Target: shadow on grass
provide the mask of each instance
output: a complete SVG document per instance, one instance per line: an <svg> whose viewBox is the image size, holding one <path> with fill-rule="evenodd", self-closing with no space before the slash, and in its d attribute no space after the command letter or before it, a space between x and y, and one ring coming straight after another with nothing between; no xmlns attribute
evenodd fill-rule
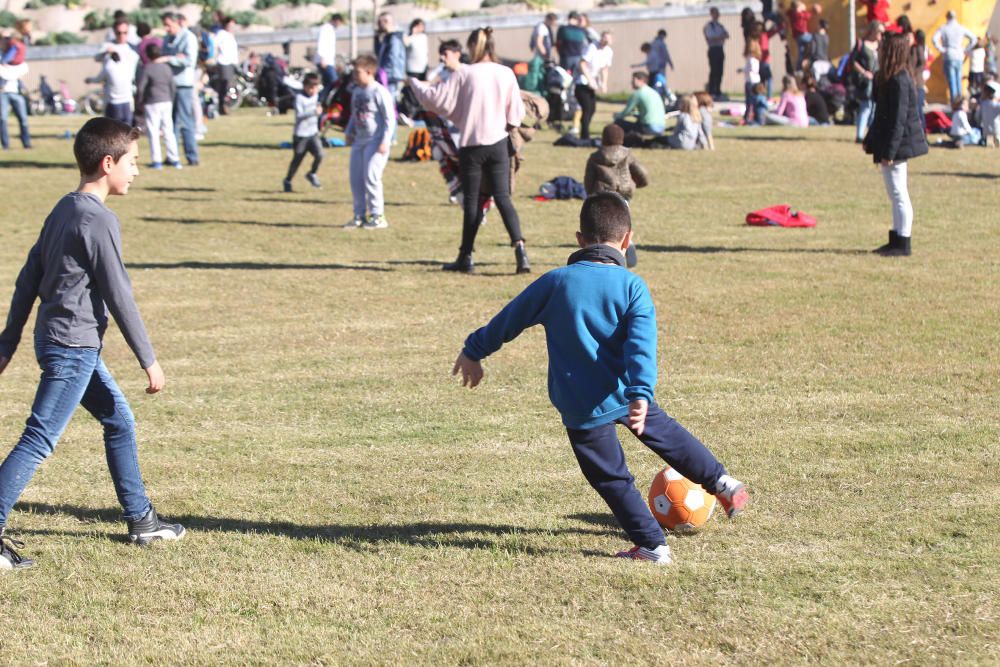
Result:
<svg viewBox="0 0 1000 667"><path fill-rule="evenodd" d="M301 199L285 196L287 197L249 197L245 201L265 202L288 204L335 205L339 204L342 205L352 204L352 202L345 200L331 200L309 199ZM275 192L280 191L276 187Z"/></svg>
<svg viewBox="0 0 1000 667"><path fill-rule="evenodd" d="M608 532L620 532L621 530L613 515L609 514L595 513L578 513L567 515L565 518L578 521L607 529ZM665 531L665 534L671 537L684 539L698 535L698 531L678 532ZM609 555L605 554L597 553L596 555Z"/></svg>
<svg viewBox="0 0 1000 667"><path fill-rule="evenodd" d="M365 266L327 263L323 264L301 264L250 262L218 262L182 261L178 262L128 263L126 268L135 270L148 269L185 269L208 270L345 270L390 272L394 269L376 266Z"/></svg>
<svg viewBox="0 0 1000 667"><path fill-rule="evenodd" d="M989 180L1000 180L1000 174L995 174L978 172L950 172L937 171L933 172L914 172L914 176L927 177L948 176Z"/></svg>
<svg viewBox="0 0 1000 667"><path fill-rule="evenodd" d="M278 142L273 144L257 143L244 143L215 141L201 141L198 146L213 147L226 147L242 149L263 150L274 150L291 151L291 146L282 147Z"/></svg>
<svg viewBox="0 0 1000 667"><path fill-rule="evenodd" d="M784 253L788 254L807 253L850 255L870 255L870 250L860 249L826 248L777 248L755 247L703 246L675 245L656 245L637 242L635 247L640 255L644 252L712 254L721 253ZM576 244L540 244L533 246L539 248L563 248L571 250L580 249Z"/></svg>
<svg viewBox="0 0 1000 667"><path fill-rule="evenodd" d="M187 187L157 186L139 187L139 189L145 191L166 193L185 192L217 192L217 188L207 187Z"/></svg>
<svg viewBox="0 0 1000 667"><path fill-rule="evenodd" d="M765 141L769 142L776 141L806 141L808 137L800 136L786 136L765 134L767 135L726 135L725 140L728 141L732 140L741 141Z"/></svg>
<svg viewBox="0 0 1000 667"><path fill-rule="evenodd" d="M26 160L14 160L8 161L0 160L0 169L17 169L21 168L48 169L77 169L76 165L71 163L61 163L45 162Z"/></svg>
<svg viewBox="0 0 1000 667"><path fill-rule="evenodd" d="M302 228L306 229L315 228L336 228L340 225L324 224L270 222L250 220L230 220L202 219L175 217L145 216L141 216L140 219L147 222L168 223L187 225L217 224L230 225L241 225L280 228Z"/></svg>
<svg viewBox="0 0 1000 667"><path fill-rule="evenodd" d="M521 536L575 534L605 536L610 532L621 533L617 526L594 528L543 529L501 524L420 521L412 523L357 525L304 525L281 521L272 522L209 516L170 514L166 519L180 523L188 530L203 533L218 532L286 537L292 539L331 542L360 551L383 545L401 544L422 547L437 547L444 546L471 549L507 549L531 555L552 553L559 550L526 545L517 541ZM84 523L101 523L121 524L120 510L110 508L93 509L70 505L54 505L43 503L21 503L16 506L20 511L35 514L63 514L71 516ZM43 535L47 534L64 535L66 531L43 529L18 531L22 534ZM126 541L126 536L111 536L114 541ZM510 538L510 542L498 538Z"/></svg>
<svg viewBox="0 0 1000 667"><path fill-rule="evenodd" d="M771 248L749 247L701 246L675 245L658 245L636 244L637 252L692 253L704 254L727 253L773 253L796 254L807 253L849 255L866 255L871 254L869 250L861 249L821 248Z"/></svg>

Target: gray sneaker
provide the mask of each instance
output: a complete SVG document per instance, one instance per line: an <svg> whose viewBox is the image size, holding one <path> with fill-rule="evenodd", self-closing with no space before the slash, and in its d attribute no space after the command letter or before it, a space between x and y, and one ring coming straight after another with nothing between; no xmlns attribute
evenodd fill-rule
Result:
<svg viewBox="0 0 1000 667"><path fill-rule="evenodd" d="M309 184L315 188L321 188L321 184L318 177L315 173L310 172L305 175L305 177Z"/></svg>
<svg viewBox="0 0 1000 667"><path fill-rule="evenodd" d="M362 224L363 229L384 229L389 227L389 224L384 215L379 214L377 215L369 215Z"/></svg>
<svg viewBox="0 0 1000 667"><path fill-rule="evenodd" d="M146 515L137 521L128 521L129 541L140 546L146 546L152 542L161 540L174 541L182 539L186 532L182 525L164 522L158 517L154 508L150 508Z"/></svg>
<svg viewBox="0 0 1000 667"><path fill-rule="evenodd" d="M345 229L352 229L361 228L365 222L365 218L362 216L355 216L342 227Z"/></svg>
<svg viewBox="0 0 1000 667"><path fill-rule="evenodd" d="M5 529L0 526L0 570L26 569L34 566L34 561L23 557L13 547L20 549L24 547L23 542L14 539L4 533Z"/></svg>

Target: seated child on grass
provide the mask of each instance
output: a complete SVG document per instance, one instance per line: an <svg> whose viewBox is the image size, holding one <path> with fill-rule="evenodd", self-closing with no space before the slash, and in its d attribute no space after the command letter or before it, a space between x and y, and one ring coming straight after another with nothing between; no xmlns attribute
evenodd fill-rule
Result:
<svg viewBox="0 0 1000 667"><path fill-rule="evenodd" d="M588 196L600 192L615 192L622 196L626 201L630 201L636 188L646 187L648 183L648 173L635 157L631 150L623 145L624 131L620 126L612 124L605 127L602 134L602 147L589 156L584 175L584 187ZM629 245L626 251L626 267L631 268L638 264L634 245Z"/></svg>
<svg viewBox="0 0 1000 667"><path fill-rule="evenodd" d="M469 335L452 371L462 376L463 386L476 387L484 376L481 361L518 336L526 328L540 323L545 329L549 359L549 397L560 414L576 458L587 481L601 495L634 545L617 556L667 565L672 560L665 537L627 467L615 426L617 422L630 428L640 440L684 476L714 493L730 518L746 507L750 497L744 485L730 476L709 450L656 404L654 394L657 377L657 332L655 308L645 281L625 268L623 252L631 245L632 234L629 207L619 194L607 192L589 196L582 206L577 240L581 249L569 257L568 266L545 273L500 311L488 324Z"/></svg>
<svg viewBox="0 0 1000 667"><path fill-rule="evenodd" d="M106 459L132 544L144 545L155 540L178 540L186 533L181 525L162 522L152 505L140 474L133 416L128 403L101 357L103 334L107 328L109 311L147 376L149 395L159 392L166 383L132 294L131 284L120 253L121 234L119 218L104 204L108 195L125 195L137 173L139 131L109 117L90 119L77 134L73 149L81 176L78 189L62 197L47 218L17 279L5 330L0 333L0 374L12 358L36 299L40 299L34 332L35 355L42 371L31 412L20 440L0 466L0 570L30 567L34 563L13 550L23 545L4 534L9 512L43 460L51 454L79 404L103 425Z"/></svg>
<svg viewBox="0 0 1000 667"><path fill-rule="evenodd" d="M986 147L1000 147L1000 82L990 81L984 86L984 94L980 102L980 122L984 137Z"/></svg>

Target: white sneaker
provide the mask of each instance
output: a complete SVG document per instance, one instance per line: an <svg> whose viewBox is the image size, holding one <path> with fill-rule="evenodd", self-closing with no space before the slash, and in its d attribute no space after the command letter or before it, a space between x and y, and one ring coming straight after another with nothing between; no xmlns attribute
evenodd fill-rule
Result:
<svg viewBox="0 0 1000 667"><path fill-rule="evenodd" d="M363 229L384 229L389 227L389 224L384 215L379 214L377 215L371 215L366 218L362 224Z"/></svg>
<svg viewBox="0 0 1000 667"><path fill-rule="evenodd" d="M615 557L637 560L648 561L660 565L668 565L672 563L671 552L669 546L665 545L660 545L652 550L640 546L636 546L627 550L618 552Z"/></svg>
<svg viewBox="0 0 1000 667"><path fill-rule="evenodd" d="M354 229L362 227L365 221L364 216L354 216L350 221L343 226L344 229Z"/></svg>

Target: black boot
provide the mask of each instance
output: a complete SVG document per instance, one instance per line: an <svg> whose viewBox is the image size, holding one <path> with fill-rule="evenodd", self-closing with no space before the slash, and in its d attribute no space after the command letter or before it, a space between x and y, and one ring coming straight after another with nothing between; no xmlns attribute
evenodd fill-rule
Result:
<svg viewBox="0 0 1000 667"><path fill-rule="evenodd" d="M517 274L530 273L531 269L524 244L523 242L515 245L516 272Z"/></svg>
<svg viewBox="0 0 1000 667"><path fill-rule="evenodd" d="M474 273L475 269L471 254L472 253L464 253L460 252L455 262L445 264L442 266L442 270L469 274Z"/></svg>
<svg viewBox="0 0 1000 667"><path fill-rule="evenodd" d="M898 243L898 234L893 230L889 230L889 239L888 243L875 249L873 252L877 254L887 255L897 247Z"/></svg>
<svg viewBox="0 0 1000 667"><path fill-rule="evenodd" d="M895 242L895 246L882 254L884 256L898 257L911 255L911 238L897 235Z"/></svg>

